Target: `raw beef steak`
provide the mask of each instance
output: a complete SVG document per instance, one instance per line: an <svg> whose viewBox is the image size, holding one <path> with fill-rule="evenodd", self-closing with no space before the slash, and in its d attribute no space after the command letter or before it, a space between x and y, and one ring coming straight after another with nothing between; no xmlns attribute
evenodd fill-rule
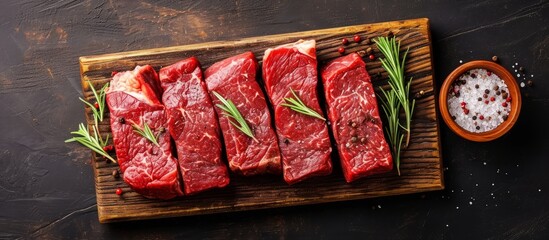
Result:
<svg viewBox="0 0 549 240"><path fill-rule="evenodd" d="M216 104L221 104L221 101L211 93L213 90L225 98L233 102L252 130L255 140L251 138L243 133L228 121L234 121L223 114L223 110L217 107L216 109L223 135L230 168L233 171L245 175L254 175L266 173L281 173L281 158L276 136L271 124L271 118L264 95L256 80L256 74L258 67L255 57L250 51L242 54L232 57L216 63L210 67L205 72L205 76L207 87L211 94L212 101Z"/></svg>
<svg viewBox="0 0 549 240"><path fill-rule="evenodd" d="M169 132L175 141L180 169L183 177L185 194L191 194L214 188L220 188L229 184L229 178L227 168L221 160L221 145L219 133L219 128L213 106L202 78L202 73L198 60L193 57L178 62L170 66L162 68L159 73L161 85L164 90L162 98L168 117Z"/></svg>
<svg viewBox="0 0 549 240"><path fill-rule="evenodd" d="M169 134L164 130L168 127L164 107L159 100L161 94L158 76L153 68L148 66L138 66L132 71L120 72L114 76L107 91L107 103L109 107L112 135L118 161L125 182L138 193L149 198L169 199L183 194L180 185L180 179L177 167L177 160L173 158ZM145 122L158 137L159 147L134 131L134 125L143 127Z"/></svg>
<svg viewBox="0 0 549 240"><path fill-rule="evenodd" d="M326 65L321 72L328 109L328 114L339 154L344 175L347 182L351 182L357 179L368 175L390 171L392 167L392 159L390 149L384 137L382 123L379 115L375 93L368 74L365 68L365 64L358 54L354 53L337 58Z"/></svg>
<svg viewBox="0 0 549 240"><path fill-rule="evenodd" d="M280 148L282 154L284 179L287 183L292 184L313 176L327 175L331 173L332 167L330 157L331 149L327 126L323 120L319 119L296 112L287 107L280 105L285 102L284 98L294 98L290 90L293 89L305 105L322 115L317 96L317 67L315 41L311 40L305 41L301 40L297 42L266 50L263 60L263 76L268 94L274 108L275 122Z"/></svg>

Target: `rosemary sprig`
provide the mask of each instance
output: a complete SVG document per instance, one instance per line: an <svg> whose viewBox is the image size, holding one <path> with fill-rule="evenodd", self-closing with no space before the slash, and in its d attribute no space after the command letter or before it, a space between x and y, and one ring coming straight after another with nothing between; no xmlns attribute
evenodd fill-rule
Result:
<svg viewBox="0 0 549 240"><path fill-rule="evenodd" d="M99 92L97 92L89 80L88 79L88 84L89 84L98 105L97 109L94 105L80 97L79 98L82 102L89 106L92 111L95 125L98 125L98 123L103 121L105 108L106 90L110 84L108 83L107 83L101 88Z"/></svg>
<svg viewBox="0 0 549 240"><path fill-rule="evenodd" d="M294 98L284 98L285 102L280 105L282 106L289 107L291 110L310 116L320 119L324 121L326 120L324 117L312 109L306 106L302 101L297 95L293 89L289 89L294 96Z"/></svg>
<svg viewBox="0 0 549 240"><path fill-rule="evenodd" d="M410 131L411 120L415 105L415 99L410 102L409 93L412 79L406 80L404 74L406 57L409 49L406 50L401 61L400 54L400 40L397 44L395 37L390 38L386 37L380 37L374 40L374 41L385 58L381 58L382 66L388 73L389 79L390 90L386 91L381 87L382 97L382 107L388 121L388 125L385 130L390 142L392 154L395 160L398 173L400 176L400 159L401 147L406 148L409 144L411 132ZM404 126L401 122L400 115L401 109L404 113Z"/></svg>
<svg viewBox="0 0 549 240"><path fill-rule="evenodd" d="M152 143L159 147L159 144L157 140L157 136L155 136L153 132L149 126L146 122L143 122L143 127L138 126L137 124L133 124L134 132L135 132L139 134L148 140Z"/></svg>
<svg viewBox="0 0 549 240"><path fill-rule="evenodd" d="M394 90L385 91L383 88L380 88L384 100L382 100L382 108L384 112L387 117L387 126L385 127L385 131L388 137L389 142L391 146L391 151L396 164L397 171L400 176L400 149L405 135L401 133L399 116L400 110L400 104Z"/></svg>
<svg viewBox="0 0 549 240"><path fill-rule="evenodd" d="M236 122L229 120L230 123L242 132L251 138L255 141L258 142L258 141L255 137L251 129L244 118L239 111L235 105L231 100L228 100L223 97L218 93L214 91L211 92L223 103L221 104L216 104L216 106L222 110L223 110L223 115L227 116L226 117L234 119Z"/></svg>
<svg viewBox="0 0 549 240"><path fill-rule="evenodd" d="M83 123L79 123L79 130L71 132L75 136L65 141L66 143L73 142L78 142L83 145L89 148L95 152L105 157L116 164L116 160L109 155L103 148L107 144L109 136L107 136L106 140L103 140L99 133L96 125L92 128L94 133L93 137Z"/></svg>
<svg viewBox="0 0 549 240"><path fill-rule="evenodd" d="M404 112L405 116L404 126L400 125L406 133L406 140L404 145L405 149L409 145L410 137L410 130L411 120L415 104L415 99L410 102L409 97L409 92L412 80L411 77L407 82L404 75L404 69L407 54L409 49L407 49L402 58L402 62L400 59L400 41L397 43L395 37L390 38L386 37L380 37L374 40L379 49L385 57L380 59L382 63L382 67L388 72L389 76L389 81L388 81L392 91L395 91L395 95L400 103L401 108Z"/></svg>
<svg viewBox="0 0 549 240"><path fill-rule="evenodd" d="M106 91L108 87L109 83L106 83L98 93L89 80L88 82L97 102L98 108L89 102L79 97L80 100L90 107L92 111L94 120L94 124L92 128L94 133L90 134L89 130L81 123L79 126L79 130L70 133L75 136L65 141L66 143L73 142L77 142L89 148L95 152L105 157L116 164L116 160L109 155L103 148L107 145L109 138L109 134L104 141L99 132L99 122L102 122L104 118Z"/></svg>

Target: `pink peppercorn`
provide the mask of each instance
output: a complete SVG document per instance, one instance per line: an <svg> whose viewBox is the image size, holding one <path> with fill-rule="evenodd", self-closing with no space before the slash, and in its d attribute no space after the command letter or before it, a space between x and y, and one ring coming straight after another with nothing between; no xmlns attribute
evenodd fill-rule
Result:
<svg viewBox="0 0 549 240"><path fill-rule="evenodd" d="M507 107L508 106L507 102L503 102L502 105L503 107Z"/></svg>

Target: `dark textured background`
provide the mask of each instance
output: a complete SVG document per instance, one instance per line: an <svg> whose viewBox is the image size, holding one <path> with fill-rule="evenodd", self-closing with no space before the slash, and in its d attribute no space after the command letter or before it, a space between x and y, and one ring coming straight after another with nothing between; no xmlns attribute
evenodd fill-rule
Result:
<svg viewBox="0 0 549 240"><path fill-rule="evenodd" d="M0 9L0 238L134 239L187 238L300 238L309 237L334 238L348 236L390 239L494 238L503 239L528 238L549 239L549 153L548 123L549 97L549 4L548 0L536 1L390 1L174 1L132 0L122 1L68 0L56 1L4 0ZM421 194L269 210L99 225L97 217L93 176L89 151L79 145L63 143L84 119L83 104L76 99L81 95L78 56L160 47L351 25L419 17L430 17L437 86L462 61L485 59L498 54L503 66L512 71L511 65L517 63L526 68L528 78L518 77L518 81L533 80L535 86L522 88L523 108L517 124L507 135L490 143L476 143L463 140L454 134L441 122L441 134L445 173L446 190Z"/></svg>

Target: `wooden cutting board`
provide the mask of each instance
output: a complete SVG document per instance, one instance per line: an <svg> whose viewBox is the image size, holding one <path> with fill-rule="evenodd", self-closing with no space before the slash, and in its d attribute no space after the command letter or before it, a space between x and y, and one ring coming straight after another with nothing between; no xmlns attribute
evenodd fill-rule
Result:
<svg viewBox="0 0 549 240"><path fill-rule="evenodd" d="M417 96L416 107L413 119L411 142L408 148L402 153L401 176L397 175L396 171L359 180L351 184L347 184L343 177L336 154L334 154L334 172L329 176L315 178L289 187L280 176L263 176L247 178L231 174L231 184L223 189L218 189L192 196L186 196L167 201L147 199L134 192L120 179L116 179L110 174L119 167L93 154L92 166L94 170L99 221L103 223L109 222L217 213L322 203L403 194L444 189L439 132L439 123L437 114L436 91L433 76L430 30L428 18L387 22L249 38L232 41L223 41L82 57L80 59L82 85L85 99L94 102L88 80L98 89L110 80L112 71L132 70L136 65L150 64L158 70L162 66L167 66L187 57L196 56L200 61L204 69L217 61L247 51L252 51L261 63L264 51L268 48L302 39L315 39L317 43L317 58L320 66L327 61L341 55L336 51L341 45L341 38L348 37L351 43L345 47L346 53L355 52L362 54L369 47L373 47L376 60L372 61L364 56L373 83L377 86L386 86L387 76L377 58L381 56L374 43L365 40L358 44L351 41L354 34L358 34L364 39L393 34L401 41L401 50L409 49L405 75L413 78L411 97ZM100 128L102 134L110 134L108 114ZM90 127L93 123L91 110L86 107L87 122ZM123 198L116 195L114 190L120 186L124 191ZM425 94L416 96L420 91Z"/></svg>

